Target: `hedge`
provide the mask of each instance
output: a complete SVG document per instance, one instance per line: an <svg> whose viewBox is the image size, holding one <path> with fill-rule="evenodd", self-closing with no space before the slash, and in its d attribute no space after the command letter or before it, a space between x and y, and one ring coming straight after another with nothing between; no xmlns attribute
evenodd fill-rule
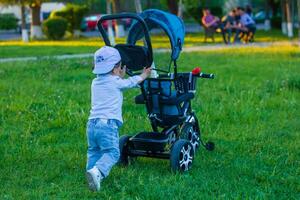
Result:
<svg viewBox="0 0 300 200"><path fill-rule="evenodd" d="M59 40L63 38L67 29L68 24L67 20L61 17L52 17L54 18L49 18L43 22L42 27L44 32L48 39Z"/></svg>
<svg viewBox="0 0 300 200"><path fill-rule="evenodd" d="M0 14L0 30L5 30L16 29L18 25L18 20L15 16L14 14Z"/></svg>

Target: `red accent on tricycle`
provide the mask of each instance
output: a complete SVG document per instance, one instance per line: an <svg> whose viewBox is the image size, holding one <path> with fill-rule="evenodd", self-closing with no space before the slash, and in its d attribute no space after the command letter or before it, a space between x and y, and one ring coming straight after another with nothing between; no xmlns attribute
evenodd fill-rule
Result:
<svg viewBox="0 0 300 200"><path fill-rule="evenodd" d="M193 69L192 72L193 75L197 75L201 72L201 68L199 67L197 67Z"/></svg>

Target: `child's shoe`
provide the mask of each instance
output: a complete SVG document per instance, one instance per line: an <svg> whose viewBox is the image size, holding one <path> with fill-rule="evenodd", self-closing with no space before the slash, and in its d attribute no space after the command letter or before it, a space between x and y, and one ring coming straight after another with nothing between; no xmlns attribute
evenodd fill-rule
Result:
<svg viewBox="0 0 300 200"><path fill-rule="evenodd" d="M86 176L90 190L94 191L98 191L100 190L101 174L97 167L95 165L92 169L88 170L87 169Z"/></svg>

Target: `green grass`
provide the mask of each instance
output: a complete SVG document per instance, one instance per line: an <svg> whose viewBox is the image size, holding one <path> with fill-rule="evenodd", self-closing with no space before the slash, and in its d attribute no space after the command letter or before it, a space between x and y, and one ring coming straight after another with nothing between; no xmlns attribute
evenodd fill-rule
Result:
<svg viewBox="0 0 300 200"><path fill-rule="evenodd" d="M49 56L65 54L93 53L100 47L104 45L104 44L100 37L95 38L83 38L75 40L53 41L33 41L29 43L24 43L21 41L8 41L0 42L0 58L22 57L31 56ZM184 47L201 46L211 44L223 44L221 34L215 34L215 38L216 42L212 43L209 38L207 43L204 43L204 37L203 33L198 33L196 34L187 34L184 43ZM278 30L273 30L270 32L258 31L256 35L255 40L257 43L264 42L289 41L289 39L285 36ZM164 36L152 36L152 44L154 48L170 48L169 39ZM118 39L117 41L122 41L122 39ZM295 40L296 38L292 39Z"/></svg>
<svg viewBox="0 0 300 200"><path fill-rule="evenodd" d="M96 51L98 47L85 47L87 46L79 47L58 46L19 46L15 45L13 46L4 46L0 47L0 58L13 58L22 57L41 56L45 56L64 55L68 55L84 53L91 53Z"/></svg>
<svg viewBox="0 0 300 200"><path fill-rule="evenodd" d="M93 77L90 69L92 61L87 59L58 61L50 60L31 62L19 62L0 64L0 178L0 199L208 199L300 199L300 126L300 55L298 47L285 47L281 48L248 48L237 51L227 50L182 54L179 61L180 71L189 71L195 66L201 65L204 71L217 74L215 80L199 80L197 94L192 104L201 123L204 140L215 141L216 150L210 153L202 149L198 152L191 171L186 174L174 174L170 172L168 160L159 160L147 158L139 158L136 163L128 167L114 167L110 175L102 184L101 193L93 193L88 190L84 177L86 157L86 147L85 128L90 106L90 84ZM134 96L140 93L138 89L125 92L123 109L125 122L119 134L133 134L150 128L144 107L133 103ZM166 54L160 54L157 58L164 58Z"/></svg>

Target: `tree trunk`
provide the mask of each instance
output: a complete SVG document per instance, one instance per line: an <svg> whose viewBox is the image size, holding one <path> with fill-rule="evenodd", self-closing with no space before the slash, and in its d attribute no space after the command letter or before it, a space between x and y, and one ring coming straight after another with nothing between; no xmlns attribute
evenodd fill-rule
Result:
<svg viewBox="0 0 300 200"><path fill-rule="evenodd" d="M273 16L277 16L278 11L279 13L279 8L281 4L280 1L273 0L269 0L269 5L272 11L273 15Z"/></svg>
<svg viewBox="0 0 300 200"><path fill-rule="evenodd" d="M112 0L113 11L114 13L118 13L121 12L121 7L120 0Z"/></svg>
<svg viewBox="0 0 300 200"><path fill-rule="evenodd" d="M182 0L179 0L178 9L177 17L178 15L178 17L183 18L183 5L184 7Z"/></svg>
<svg viewBox="0 0 300 200"><path fill-rule="evenodd" d="M142 13L143 9L142 11L142 5L140 0L135 0L135 5L136 13ZM145 39L143 37L143 43L145 47L147 44Z"/></svg>
<svg viewBox="0 0 300 200"><path fill-rule="evenodd" d="M141 13L143 11L142 9L142 5L140 0L135 0L135 5L136 11L137 13ZM150 77L153 78L154 78L158 77L157 71L155 70L151 70L151 72ZM154 60L151 65L152 69L155 69L155 65ZM144 38L143 41L144 46L147 46L147 44Z"/></svg>
<svg viewBox="0 0 300 200"><path fill-rule="evenodd" d="M41 39L43 35L42 33L41 24L40 16L41 12L41 6L40 2L36 2L31 4L30 5L32 15L31 30L31 38Z"/></svg>
<svg viewBox="0 0 300 200"><path fill-rule="evenodd" d="M287 23L286 14L286 10L285 3L286 5L286 0L281 0L282 17L282 22L281 26L282 30L282 32L285 36L287 33Z"/></svg>
<svg viewBox="0 0 300 200"><path fill-rule="evenodd" d="M29 38L28 31L26 28L25 12L25 7L22 3L21 6L21 24L22 40L24 42L29 42Z"/></svg>
<svg viewBox="0 0 300 200"><path fill-rule="evenodd" d="M300 1L297 2L298 6L298 33L299 39L298 44L300 47Z"/></svg>
<svg viewBox="0 0 300 200"><path fill-rule="evenodd" d="M116 20L116 37L124 37L125 35L124 25L123 24L121 20ZM121 7L120 0L114 0L112 1L113 3L113 11L116 15L116 13L120 13L121 11Z"/></svg>
<svg viewBox="0 0 300 200"><path fill-rule="evenodd" d="M111 45L113 46L115 45L114 32L113 34L112 21L110 20L108 20L108 35ZM109 16L112 12L111 11L111 0L106 0L106 11Z"/></svg>
<svg viewBox="0 0 300 200"><path fill-rule="evenodd" d="M169 11L174 14L177 15L178 11L178 5L176 0L167 0L167 3Z"/></svg>
<svg viewBox="0 0 300 200"><path fill-rule="evenodd" d="M147 10L148 9L152 7L152 0L147 0L146 5Z"/></svg>
<svg viewBox="0 0 300 200"><path fill-rule="evenodd" d="M81 34L81 30L79 29L74 29L73 32L73 37L75 38L79 38Z"/></svg>
<svg viewBox="0 0 300 200"><path fill-rule="evenodd" d="M285 5L286 9L287 23L287 34L289 38L293 37L293 25L292 20L291 5L291 0L286 0L286 4Z"/></svg>
<svg viewBox="0 0 300 200"><path fill-rule="evenodd" d="M135 8L137 13L141 13L142 12L142 8L141 1L139 0L135 0Z"/></svg>
<svg viewBox="0 0 300 200"><path fill-rule="evenodd" d="M270 0L269 0L265 2L265 8L266 14L265 18L264 27L265 31L269 31L271 29L270 16L270 5L269 7L270 3Z"/></svg>

